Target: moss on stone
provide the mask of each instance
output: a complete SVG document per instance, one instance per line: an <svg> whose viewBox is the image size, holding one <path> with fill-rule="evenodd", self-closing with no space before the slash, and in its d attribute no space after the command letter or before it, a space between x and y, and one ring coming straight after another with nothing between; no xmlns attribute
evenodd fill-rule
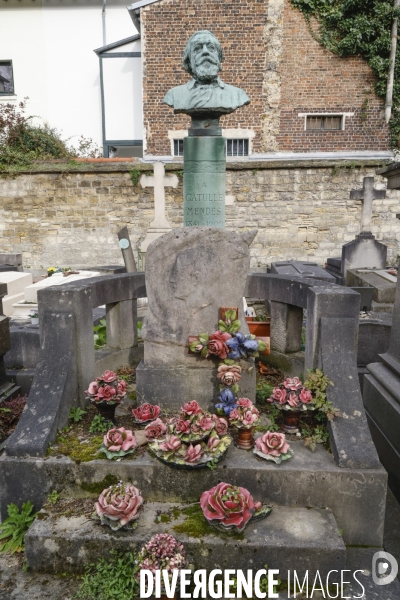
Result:
<svg viewBox="0 0 400 600"><path fill-rule="evenodd" d="M119 480L118 477L108 474L102 481L89 483L85 482L81 483L80 487L85 491L95 494L99 494L105 489L113 485L117 484Z"/></svg>
<svg viewBox="0 0 400 600"><path fill-rule="evenodd" d="M83 443L73 434L66 436L60 433L57 436L54 446L48 448L47 456L63 455L67 456L77 463L84 462L88 462L101 457L98 453L103 441L103 436L101 435L90 437L88 443Z"/></svg>
<svg viewBox="0 0 400 600"><path fill-rule="evenodd" d="M244 534L231 531L225 533L209 525L203 514L203 513L199 504L194 504L181 509L180 513L186 516L185 522L173 526L174 531L179 534L185 534L191 537L201 538L207 535L215 535L224 539L229 539L244 540Z"/></svg>

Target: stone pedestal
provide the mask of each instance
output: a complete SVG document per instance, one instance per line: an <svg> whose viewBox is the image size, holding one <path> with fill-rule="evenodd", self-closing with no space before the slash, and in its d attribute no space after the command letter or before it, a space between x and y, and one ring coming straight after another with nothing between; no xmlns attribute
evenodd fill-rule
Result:
<svg viewBox="0 0 400 600"><path fill-rule="evenodd" d="M225 202L226 180L226 140L219 135L189 135L184 141L184 226L206 226L222 228L225 226Z"/></svg>
<svg viewBox="0 0 400 600"><path fill-rule="evenodd" d="M271 328L271 350L283 353L289 353L301 351L301 339L303 315L303 308L296 306L274 301L270 301Z"/></svg>

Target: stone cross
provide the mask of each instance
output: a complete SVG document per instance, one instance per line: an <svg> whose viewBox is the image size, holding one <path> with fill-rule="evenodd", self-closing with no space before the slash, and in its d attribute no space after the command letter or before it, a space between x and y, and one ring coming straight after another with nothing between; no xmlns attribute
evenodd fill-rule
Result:
<svg viewBox="0 0 400 600"><path fill-rule="evenodd" d="M133 252L129 235L127 227L125 225L118 233L119 243L122 253L127 273L130 272L137 272L136 264Z"/></svg>
<svg viewBox="0 0 400 600"><path fill-rule="evenodd" d="M386 190L378 190L374 189L374 177L364 177L363 184L363 189L350 191L350 199L363 200L363 204L361 220L361 231L371 231L373 200L376 199L384 199L386 196Z"/></svg>
<svg viewBox="0 0 400 600"><path fill-rule="evenodd" d="M146 252L148 246L151 242L167 232L171 231L172 228L165 215L165 187L170 187L177 188L179 181L177 175L165 175L164 163L157 161L154 165L154 176L141 175L140 182L142 188L149 187L154 187L154 220L151 222L145 238L141 245L142 252Z"/></svg>

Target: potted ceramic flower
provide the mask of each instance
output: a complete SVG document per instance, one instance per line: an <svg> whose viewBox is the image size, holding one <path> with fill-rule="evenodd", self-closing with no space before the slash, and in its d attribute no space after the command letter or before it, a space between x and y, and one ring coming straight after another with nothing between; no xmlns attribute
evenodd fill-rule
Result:
<svg viewBox="0 0 400 600"><path fill-rule="evenodd" d="M90 383L88 389L85 391L86 399L91 401L103 417L115 424L115 409L120 402L126 395L126 383L124 379L119 379L115 372L107 370L94 381Z"/></svg>
<svg viewBox="0 0 400 600"><path fill-rule="evenodd" d="M264 518L271 512L272 508L268 506L263 506L261 502L255 502L252 496L248 490L242 487L232 485L222 482L216 486L202 493L200 500L200 505L204 515L209 524L223 531L233 530L237 532L243 531L253 518Z"/></svg>
<svg viewBox="0 0 400 600"><path fill-rule="evenodd" d="M133 418L134 416L134 421L138 424L143 424L148 423L157 419L158 419L161 414L161 408L157 405L153 405L149 403L145 403L132 410Z"/></svg>
<svg viewBox="0 0 400 600"><path fill-rule="evenodd" d="M132 431L126 429L122 427L120 428L114 428L108 431L104 436L102 445L99 451L100 453L104 453L109 460L117 459L132 453L136 450L137 444L136 438Z"/></svg>
<svg viewBox="0 0 400 600"><path fill-rule="evenodd" d="M274 388L271 396L267 401L273 403L278 409L282 411L284 421L283 428L286 433L296 433L298 429L300 417L304 411L311 410L315 410L315 402L311 391L304 386L298 377L288 378L279 386Z"/></svg>
<svg viewBox="0 0 400 600"><path fill-rule="evenodd" d="M157 571L161 571L163 583L163 578L167 577L170 583L174 572L186 568L188 564L185 548L174 536L166 533L161 533L153 536L141 549L137 557L136 563L138 568L135 574L135 579L140 582L140 570L150 570L153 574ZM165 587L162 582L162 592L165 594ZM161 594L162 599L167 597Z"/></svg>
<svg viewBox="0 0 400 600"><path fill-rule="evenodd" d="M269 460L279 464L283 461L287 460L293 456L293 452L286 440L285 435L286 434L268 431L255 441L255 446L253 450L254 454L266 460Z"/></svg>
<svg viewBox="0 0 400 600"><path fill-rule="evenodd" d="M121 482L102 491L95 505L96 516L100 519L102 525L108 525L114 532L126 526L133 521L133 527L136 527L136 521L139 517L142 505L144 501L140 494L139 490L132 484Z"/></svg>
<svg viewBox="0 0 400 600"><path fill-rule="evenodd" d="M31 324L34 325L38 325L39 323L39 315L37 311L35 310L31 310L30 314Z"/></svg>
<svg viewBox="0 0 400 600"><path fill-rule="evenodd" d="M259 411L248 398L238 398L236 408L229 413L229 423L237 429L238 434L236 443L239 448L248 450L252 448L254 444L253 435L254 428L259 420Z"/></svg>

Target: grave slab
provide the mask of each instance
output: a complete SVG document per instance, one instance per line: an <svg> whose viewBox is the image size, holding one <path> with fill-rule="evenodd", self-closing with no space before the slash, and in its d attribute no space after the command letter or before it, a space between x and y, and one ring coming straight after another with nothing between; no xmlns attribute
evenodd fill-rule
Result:
<svg viewBox="0 0 400 600"><path fill-rule="evenodd" d="M24 292L22 292L9 296L5 296L3 299L3 311L5 315L11 317L13 316L15 311L15 307L14 305L20 302L24 301L25 295L24 297Z"/></svg>
<svg viewBox="0 0 400 600"><path fill-rule="evenodd" d="M0 283L5 283L7 286L7 295L11 296L16 294L23 293L25 289L32 284L32 276L30 273L8 272L0 273Z"/></svg>
<svg viewBox="0 0 400 600"><path fill-rule="evenodd" d="M38 301L37 292L42 289L52 286L58 285L62 285L68 283L81 281L89 278L96 277L103 274L97 271L80 271L79 274L74 275L70 275L66 277L62 276L55 276L44 278L43 280L29 286L25 288L25 301L31 303L37 303Z"/></svg>
<svg viewBox="0 0 400 600"><path fill-rule="evenodd" d="M396 292L396 278L391 275L384 269L374 269L358 268L356 269L349 269L346 278L346 284L352 287L360 286L361 287L373 287L374 289L372 299L377 303L394 303Z"/></svg>
<svg viewBox="0 0 400 600"><path fill-rule="evenodd" d="M314 262L299 261L295 260L289 260L291 261L275 262L271 263L271 273L300 277L313 278L328 281L332 283L336 283L335 277L329 273L323 268Z"/></svg>
<svg viewBox="0 0 400 600"><path fill-rule="evenodd" d="M200 537L193 537L183 533L179 533L179 540L184 544L189 555L195 557L196 568L212 571L218 563L219 569L262 569L266 563L272 568L279 569L284 580L288 570L296 568L297 572L314 574L318 570L324 578L331 569L341 570L346 568L346 550L331 510L275 507L266 519L250 524L243 533L243 539L236 539L228 534L214 533L212 528ZM167 513L175 507L179 510L186 507L165 503L146 503L135 530L114 532L85 516L67 517L53 517L43 511L25 536L26 556L29 567L35 571L81 573L85 564L95 562L112 550L127 552L140 548L154 533L175 533L173 528L185 522L186 516L182 514L168 524L162 523L155 525L158 513Z"/></svg>

